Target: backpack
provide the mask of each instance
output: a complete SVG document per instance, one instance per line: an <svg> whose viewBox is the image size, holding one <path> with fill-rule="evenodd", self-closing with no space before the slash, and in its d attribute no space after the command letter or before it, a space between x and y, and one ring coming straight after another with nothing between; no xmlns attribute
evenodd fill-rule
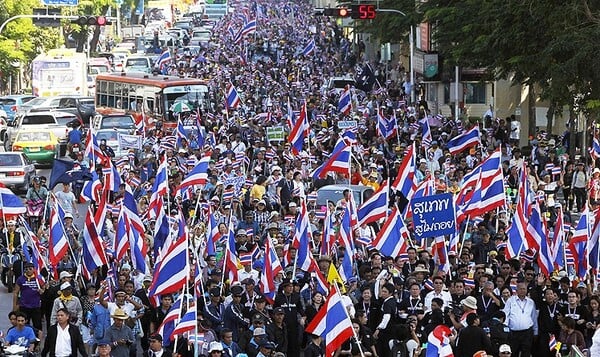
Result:
<svg viewBox="0 0 600 357"><path fill-rule="evenodd" d="M394 339L396 340L392 340L393 346L392 344L391 352L391 356L394 357L409 357L409 352L406 344L406 340L401 341Z"/></svg>

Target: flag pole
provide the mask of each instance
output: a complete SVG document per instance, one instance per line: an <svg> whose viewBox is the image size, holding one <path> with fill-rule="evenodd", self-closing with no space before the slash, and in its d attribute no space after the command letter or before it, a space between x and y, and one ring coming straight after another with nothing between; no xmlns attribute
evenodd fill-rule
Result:
<svg viewBox="0 0 600 357"><path fill-rule="evenodd" d="M223 261L223 265L221 283L221 292L224 293L225 281L225 272L227 267L226 265L226 261L227 257L225 256ZM232 220L231 222L232 215L232 211L230 208L230 212L228 220L228 234L231 234L232 230ZM230 243L230 239L228 236L226 243L226 249L225 254L229 254L226 252L231 251ZM237 257L237 253L236 251L236 255ZM235 250L235 245L234 248Z"/></svg>
<svg viewBox="0 0 600 357"><path fill-rule="evenodd" d="M470 219L470 215L468 215L466 221L465 227L462 235L461 244L459 251L458 257L460 260L460 257L462 254L464 243L465 239L466 231L468 227Z"/></svg>

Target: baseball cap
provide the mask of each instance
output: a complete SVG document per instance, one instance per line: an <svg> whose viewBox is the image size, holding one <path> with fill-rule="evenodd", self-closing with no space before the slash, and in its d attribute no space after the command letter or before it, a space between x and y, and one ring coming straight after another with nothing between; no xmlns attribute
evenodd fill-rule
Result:
<svg viewBox="0 0 600 357"><path fill-rule="evenodd" d="M501 344L499 348L499 353L507 352L512 353L511 347L507 344Z"/></svg>

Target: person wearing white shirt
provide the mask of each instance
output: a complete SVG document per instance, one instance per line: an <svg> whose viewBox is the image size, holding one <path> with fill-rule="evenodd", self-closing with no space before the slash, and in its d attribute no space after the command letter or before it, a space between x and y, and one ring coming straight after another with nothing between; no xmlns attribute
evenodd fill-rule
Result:
<svg viewBox="0 0 600 357"><path fill-rule="evenodd" d="M512 296L506 303L504 310L506 317L506 323L511 331L512 337L511 346L514 356L529 357L531 354L533 339L538 334L537 315L537 311L535 303L531 298L527 297L527 287L526 283L522 282L517 285L516 296Z"/></svg>
<svg viewBox="0 0 600 357"><path fill-rule="evenodd" d="M433 280L434 290L428 293L425 297L424 305L427 311L431 310L431 303L433 298L439 298L444 301L444 305L442 308L450 306L451 302L452 302L452 298L451 294L447 291L443 291L444 285L444 281L442 277L437 276L432 279Z"/></svg>

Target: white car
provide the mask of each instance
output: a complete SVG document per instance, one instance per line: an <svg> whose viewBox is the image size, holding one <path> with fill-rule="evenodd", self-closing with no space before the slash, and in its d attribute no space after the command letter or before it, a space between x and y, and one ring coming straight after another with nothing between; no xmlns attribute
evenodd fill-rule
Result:
<svg viewBox="0 0 600 357"><path fill-rule="evenodd" d="M7 152L0 152L0 182L4 184L7 187L13 189L26 191L29 187L30 179L36 175L36 170L34 164L21 152L14 152L11 151Z"/></svg>
<svg viewBox="0 0 600 357"><path fill-rule="evenodd" d="M117 159L127 155L128 153L128 149L123 149L119 144L119 134L129 134L128 130L104 129L100 129L95 132L96 138L99 145L103 141L101 140L106 140L106 145L112 148L115 154L115 159Z"/></svg>

